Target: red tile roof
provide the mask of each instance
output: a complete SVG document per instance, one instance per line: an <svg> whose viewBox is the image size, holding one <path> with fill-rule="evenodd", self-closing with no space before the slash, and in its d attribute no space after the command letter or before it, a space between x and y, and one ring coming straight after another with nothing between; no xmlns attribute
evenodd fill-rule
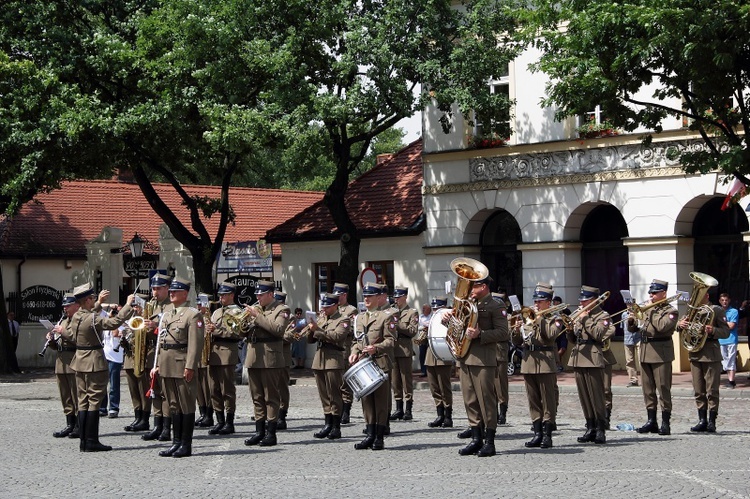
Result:
<svg viewBox="0 0 750 499"><path fill-rule="evenodd" d="M418 139L410 144L394 155L350 183L346 196L346 206L353 221L358 228L362 237L382 237L421 233L426 229L422 200L423 167L422 162L422 140ZM286 242L290 241L336 239L338 234L335 224L324 202L320 200L294 217L268 231L266 239L272 242Z"/></svg>
<svg viewBox="0 0 750 499"><path fill-rule="evenodd" d="M11 220L0 220L0 237L0 255L29 257L51 255L75 257L85 257L85 243L97 237L106 225L123 229L123 241L130 241L136 232L153 243L158 243L158 230L163 221L153 212L138 185L114 180L100 181L78 181L64 182L62 188L36 197L36 202L28 202ZM301 210L322 199L323 193L314 192L245 188L230 188L230 202L236 214L235 225L228 225L224 241L230 242L262 239L267 230L292 217ZM169 184L155 184L155 189L176 214L189 224L188 212L181 204L181 200ZM215 197L220 197L220 186L184 186L188 194ZM215 216L203 221L212 237L216 234L219 219Z"/></svg>

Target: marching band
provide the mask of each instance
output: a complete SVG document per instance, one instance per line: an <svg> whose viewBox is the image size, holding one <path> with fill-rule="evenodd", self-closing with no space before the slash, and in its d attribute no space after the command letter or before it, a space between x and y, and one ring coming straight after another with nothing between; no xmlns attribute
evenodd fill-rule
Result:
<svg viewBox="0 0 750 499"><path fill-rule="evenodd" d="M47 334L42 356L48 347L57 353L55 372L66 425L52 436L79 438L81 452L107 451L112 448L99 442L99 409L106 385L107 370L102 351L102 331L125 324L125 367L135 418L124 430L144 433L143 440L171 441L171 446L159 452L160 457L190 457L195 426L208 428L208 435L232 435L237 407L235 372L242 340L248 342L245 362L256 431L243 442L249 446L277 446L276 432L286 428L290 360L284 355L284 346L296 340L316 345L312 367L325 423L313 438L335 440L342 438L341 426L349 423L352 400L361 400L366 436L354 449L384 450L384 437L390 433L389 420L411 420L413 399L411 372L414 345L427 344L426 372L437 415L427 428L453 428L452 371L457 367L469 427L458 436L471 439L459 455L495 456L495 434L507 411L507 341L512 341L522 352L521 366L533 434L525 448L552 448L559 400L557 339L565 334L571 347L567 366L573 370L586 430L576 441L605 444L611 412L611 367L616 362L609 346L617 323L641 337L639 356L647 420L637 433L671 435L673 335L676 331L689 354L698 418L692 432L716 432L719 380L722 368L718 340L729 335L723 308L708 303L708 289L719 284L713 277L696 272L690 274L695 283L684 318L671 303L681 295L667 296L668 282L654 278L648 290L649 300L639 305L631 301L618 323L601 307L610 294L590 285L581 286L578 309L567 315L567 304L552 305L553 286L539 281L532 292L533 307L511 310L491 292L492 279L482 263L461 257L450 264L458 278L451 308L447 295L435 297L431 302L434 312L427 326L419 324L417 310L408 306L408 288L396 286L390 306L385 284L369 282L362 286L363 312L348 303L349 286L340 282L321 295L317 318L308 317L304 328L292 320L286 297L270 280L256 282L256 304L240 307L235 303L236 287L231 281L218 284L216 310L192 307L187 299L192 284L185 279L157 274L150 279L152 299L131 295L116 317L106 318L97 314L110 293L103 291L96 297L90 284L79 286L63 297L63 317ZM149 418L153 409L155 427L149 431ZM391 389L397 406L391 415ZM657 419L657 408L661 407L661 426ZM195 420L196 407L200 409L201 419ZM201 397L201 382L208 387Z"/></svg>

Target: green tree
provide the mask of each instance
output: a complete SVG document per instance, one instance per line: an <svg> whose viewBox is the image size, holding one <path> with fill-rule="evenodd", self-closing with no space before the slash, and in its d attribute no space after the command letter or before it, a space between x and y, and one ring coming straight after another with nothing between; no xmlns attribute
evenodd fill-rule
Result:
<svg viewBox="0 0 750 499"><path fill-rule="evenodd" d="M734 175L747 184L746 174L750 173L750 158L745 130L750 129L747 92L750 84L750 5L730 0L684 0L679 2L646 0L600 2L531 0L532 9L521 12L524 22L524 40L541 49L543 55L535 68L550 76L546 105L557 105L557 118L581 114L600 104L614 124L630 131L642 126L659 133L662 129L661 121L669 116L685 119L691 123L690 128L699 132L706 146L705 150L686 152L680 158L684 169L689 173L717 170Z"/></svg>

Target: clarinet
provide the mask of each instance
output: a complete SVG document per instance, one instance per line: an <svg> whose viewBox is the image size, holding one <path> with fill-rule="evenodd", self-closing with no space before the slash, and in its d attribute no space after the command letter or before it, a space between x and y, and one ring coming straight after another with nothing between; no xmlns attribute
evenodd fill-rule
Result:
<svg viewBox="0 0 750 499"><path fill-rule="evenodd" d="M39 358L40 357L44 357L47 349L52 341L56 342L58 341L60 337L59 335L55 338L53 334L53 338L48 339L45 343L42 350L38 353ZM56 325L60 325L63 320L64 320L65 316L65 314L63 314L59 321L58 321Z"/></svg>

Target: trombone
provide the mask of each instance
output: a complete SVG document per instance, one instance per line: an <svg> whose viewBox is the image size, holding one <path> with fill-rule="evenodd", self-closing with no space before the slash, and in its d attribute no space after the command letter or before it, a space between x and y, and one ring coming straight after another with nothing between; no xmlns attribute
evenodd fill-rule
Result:
<svg viewBox="0 0 750 499"><path fill-rule="evenodd" d="M621 319L618 321L613 323L614 327L627 320L632 315L640 324L645 318L645 312L654 307L663 303L671 302L678 299L682 296L682 293L676 293L676 294L651 303L647 302L640 304L634 303L630 304L627 308L611 316L616 316L626 312L628 312L629 316Z"/></svg>
<svg viewBox="0 0 750 499"><path fill-rule="evenodd" d="M610 295L610 291L606 291L584 307L580 307L570 314L569 316L561 315L559 317L565 326L564 330L559 334L573 330L573 326L580 316L585 312L587 312L599 305L608 299Z"/></svg>

